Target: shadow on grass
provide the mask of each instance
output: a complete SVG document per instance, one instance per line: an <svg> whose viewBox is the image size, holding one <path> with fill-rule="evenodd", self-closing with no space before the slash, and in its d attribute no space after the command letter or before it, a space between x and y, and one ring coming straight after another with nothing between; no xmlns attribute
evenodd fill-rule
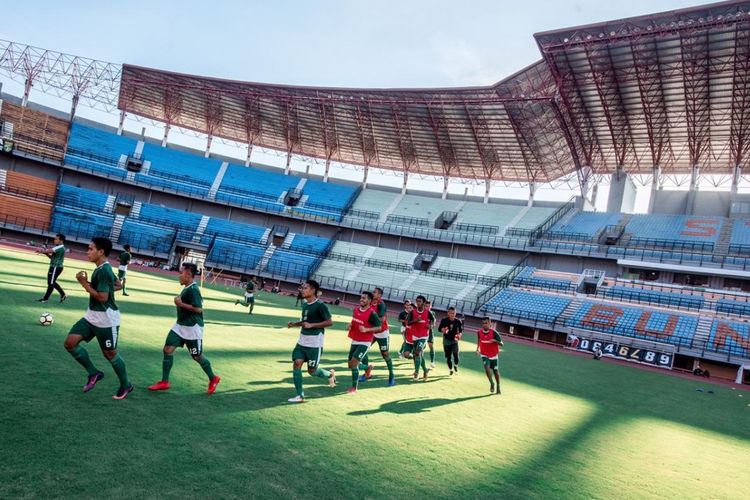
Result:
<svg viewBox="0 0 750 500"><path fill-rule="evenodd" d="M486 397L491 395L472 396L452 399L444 398L415 398L398 400L384 403L378 408L349 412L348 415L353 416L366 416L381 413L406 414L422 413L427 412L434 408L450 404L454 404Z"/></svg>

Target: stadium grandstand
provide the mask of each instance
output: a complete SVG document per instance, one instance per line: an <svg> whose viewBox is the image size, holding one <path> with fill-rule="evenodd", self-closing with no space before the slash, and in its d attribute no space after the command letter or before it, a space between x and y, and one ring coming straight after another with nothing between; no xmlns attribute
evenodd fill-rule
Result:
<svg viewBox="0 0 750 500"><path fill-rule="evenodd" d="M541 58L510 76L488 87L413 89L324 88L243 82L89 59L0 40L0 74L24 85L21 96L1 95L0 222L4 237L49 236L62 231L71 243L86 244L93 235L108 235L118 249L129 243L135 256L176 269L185 259L199 263L214 280L237 280L252 274L290 286L314 276L329 294L352 298L364 288L382 286L386 300L399 303L404 297L423 293L441 311L453 306L468 316L488 315L511 326L514 335L562 345L573 334L582 350L602 347L608 355L664 368L692 369L700 363L717 376L734 380L739 368L750 363L750 196L745 193L750 142L750 1L730 1L682 10L534 34ZM566 202L539 200L539 187L574 180L577 190ZM491 196L493 183L522 183L530 194L523 200ZM77 116L81 105L118 115L118 128ZM51 109L31 102L37 89L68 99L70 109ZM274 150L286 156L285 169L251 161L254 150ZM132 117L160 124L164 132L156 137L126 129L126 120ZM448 192L452 179L484 183L483 197ZM200 151L170 143L170 133L195 133L206 141ZM246 156L230 157L211 152L215 139L245 145ZM292 157L309 158L326 166L322 176L292 170ZM393 171L402 181L400 187L372 184L371 169ZM359 182L335 177L334 164L356 165L363 173ZM644 180L651 186L647 213L636 213L635 197ZM443 189L432 193L419 188L422 176L442 179ZM606 211L597 211L599 186L608 185ZM702 179L720 179L713 190L699 189ZM665 189L676 178L682 189Z"/></svg>

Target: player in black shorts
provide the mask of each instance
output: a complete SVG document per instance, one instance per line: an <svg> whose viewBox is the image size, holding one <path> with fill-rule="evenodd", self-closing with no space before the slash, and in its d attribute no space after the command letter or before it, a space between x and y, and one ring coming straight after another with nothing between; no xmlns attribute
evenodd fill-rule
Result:
<svg viewBox="0 0 750 500"><path fill-rule="evenodd" d="M456 309L452 306L448 308L447 317L443 318L438 326L438 330L442 333L443 341L443 347L445 356L449 370L449 375L453 375L454 372L458 374L459 358L459 341L463 332L463 324L456 316Z"/></svg>

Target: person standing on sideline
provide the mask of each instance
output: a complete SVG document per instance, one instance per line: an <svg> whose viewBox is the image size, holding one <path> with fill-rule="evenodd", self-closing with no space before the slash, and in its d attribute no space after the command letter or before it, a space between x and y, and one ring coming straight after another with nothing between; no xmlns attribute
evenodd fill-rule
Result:
<svg viewBox="0 0 750 500"><path fill-rule="evenodd" d="M478 332L477 354L481 356L487 378L490 382L490 393L501 394L500 381L500 376L498 363L500 348L503 344L500 334L492 327L490 317L484 317L482 320L482 327ZM497 388L495 393L495 386Z"/></svg>
<svg viewBox="0 0 750 500"><path fill-rule="evenodd" d="M456 316L456 311L454 306L448 307L447 317L443 318L438 326L438 330L442 333L444 353L449 370L449 375L457 374L459 365L459 341L463 332L463 324Z"/></svg>
<svg viewBox="0 0 750 500"><path fill-rule="evenodd" d="M390 343L390 335L389 326L387 322L387 306L382 299L383 289L377 286L372 292L373 298L372 303L372 307L378 316L381 327L379 331L375 333L373 343L377 342L379 347L380 352L387 367L389 375L388 382L388 386L391 387L395 385L395 376L393 368L393 363L389 353Z"/></svg>
<svg viewBox="0 0 750 500"><path fill-rule="evenodd" d="M122 295L126 296L130 295L126 291L126 275L128 266L132 258L130 251L131 248L129 244L124 244L124 251L119 254L118 278L122 285Z"/></svg>
<svg viewBox="0 0 750 500"><path fill-rule="evenodd" d="M352 340L348 358L348 365L352 373L352 385L347 391L350 395L357 392L360 379L360 370L364 371L364 380L370 379L373 366L369 363L368 350L374 342L374 334L380 330L381 324L378 315L371 305L373 294L368 291L361 292L359 307L354 308L348 331L348 337Z"/></svg>
<svg viewBox="0 0 750 500"><path fill-rule="evenodd" d="M88 246L87 253L88 260L97 265L89 283L86 271L79 271L76 275L77 280L89 295L89 303L87 312L71 329L64 343L66 350L88 371L88 379L82 392L89 392L105 375L93 365L85 348L80 345L81 342L88 342L96 338L104 356L111 364L120 382L119 389L112 399L119 400L125 399L134 388L128 378L125 363L117 351L119 337L120 313L115 302L115 291L120 289L120 283L116 278L109 262L108 257L112 249L112 241L103 237L94 237Z"/></svg>
<svg viewBox="0 0 750 500"><path fill-rule="evenodd" d="M68 297L57 281L63 269L65 254L66 250L64 246L65 238L65 234L57 233L53 240L54 246L48 249L37 250L36 253L44 253L50 260L50 264L47 276L47 289L44 296L37 302L44 303L48 302L53 290L57 290L60 295L60 303L64 302Z"/></svg>
<svg viewBox="0 0 750 500"><path fill-rule="evenodd" d="M292 403L304 403L305 399L302 377L302 365L307 362L308 372L311 376L328 379L328 387L335 387L336 383L335 370L326 370L321 368L319 364L323 349L325 328L333 324L331 315L326 305L318 299L319 285L317 281L311 279L304 282L300 288L300 293L302 300L301 321L288 321L287 328L300 327L300 335L292 353L294 385L297 395L287 400Z"/></svg>
<svg viewBox="0 0 750 500"><path fill-rule="evenodd" d="M174 351L179 347L186 346L191 356L201 367L208 377L209 382L207 391L208 395L212 395L221 379L214 374L210 361L203 354L203 336L204 332L203 303L200 289L195 282L195 277L198 272L197 266L193 263L183 263L179 281L183 288L179 296L175 297L174 302L177 308L177 320L168 333L163 350L162 377L160 381L147 388L151 391L169 390L170 386L169 377L174 361Z"/></svg>

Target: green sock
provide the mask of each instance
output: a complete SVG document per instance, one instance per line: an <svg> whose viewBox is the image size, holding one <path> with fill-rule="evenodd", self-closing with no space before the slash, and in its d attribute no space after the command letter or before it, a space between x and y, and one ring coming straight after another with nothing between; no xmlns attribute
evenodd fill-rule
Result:
<svg viewBox="0 0 750 500"><path fill-rule="evenodd" d="M370 364L360 363L358 367L360 369L358 370L366 371L368 369L369 365Z"/></svg>
<svg viewBox="0 0 750 500"><path fill-rule="evenodd" d="M126 283L124 279L122 282L122 292L125 293L126 293Z"/></svg>
<svg viewBox="0 0 750 500"><path fill-rule="evenodd" d="M420 362L421 356L414 355L413 358L414 368L414 372L418 374L420 365Z"/></svg>
<svg viewBox="0 0 750 500"><path fill-rule="evenodd" d="M361 359L360 364L366 365L365 366L369 365L369 353L368 353Z"/></svg>
<svg viewBox="0 0 750 500"><path fill-rule="evenodd" d="M423 355L421 356L420 357L420 364L422 369L425 374L427 371L426 361L424 355Z"/></svg>
<svg viewBox="0 0 750 500"><path fill-rule="evenodd" d="M399 352L402 356L404 354L406 346L406 344L407 343L403 342L400 348Z"/></svg>
<svg viewBox="0 0 750 500"><path fill-rule="evenodd" d="M81 346L76 346L71 352L72 357L84 367L88 373L89 377L95 375L98 371L91 361L89 356L87 350Z"/></svg>
<svg viewBox="0 0 750 500"><path fill-rule="evenodd" d="M393 363L390 357L391 356L389 356L385 358L385 362L387 366L389 374L389 379L393 379L394 377Z"/></svg>
<svg viewBox="0 0 750 500"><path fill-rule="evenodd" d="M430 347L430 360L431 364L434 364L435 356L435 351L433 347Z"/></svg>
<svg viewBox="0 0 750 500"><path fill-rule="evenodd" d="M118 353L110 362L120 382L120 388L123 389L129 387L130 383L128 379L127 374L126 366L124 361Z"/></svg>
<svg viewBox="0 0 750 500"><path fill-rule="evenodd" d="M296 369L296 367L293 371L293 379L296 392L298 396L304 397L303 385L302 378L302 373L301 369Z"/></svg>
<svg viewBox="0 0 750 500"><path fill-rule="evenodd" d="M331 374L330 371L318 367L315 373L314 372L314 376L321 378L329 378Z"/></svg>
<svg viewBox="0 0 750 500"><path fill-rule="evenodd" d="M173 354L167 354L165 353L163 358L162 369L162 381L168 381L170 372L172 368L174 362L174 358Z"/></svg>
<svg viewBox="0 0 750 500"><path fill-rule="evenodd" d="M212 380L215 376L214 372L212 371L212 367L210 362L204 355L199 363L199 364L210 380Z"/></svg>
<svg viewBox="0 0 750 500"><path fill-rule="evenodd" d="M352 375L352 387L356 389L358 385L359 375L359 369L356 367L351 369Z"/></svg>

